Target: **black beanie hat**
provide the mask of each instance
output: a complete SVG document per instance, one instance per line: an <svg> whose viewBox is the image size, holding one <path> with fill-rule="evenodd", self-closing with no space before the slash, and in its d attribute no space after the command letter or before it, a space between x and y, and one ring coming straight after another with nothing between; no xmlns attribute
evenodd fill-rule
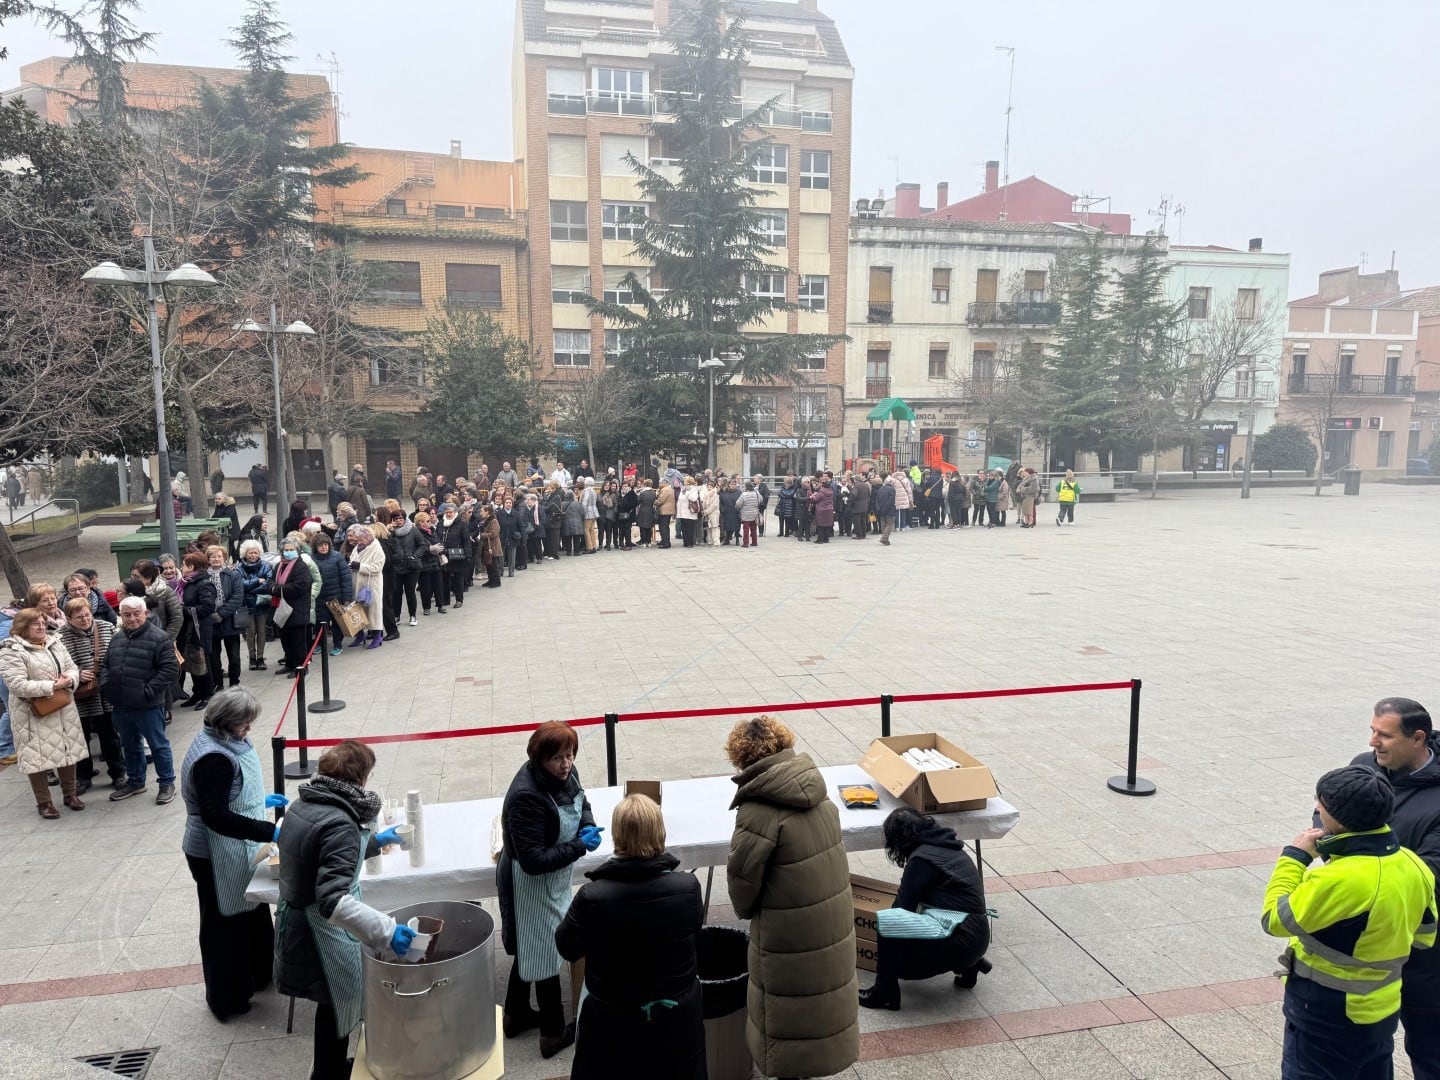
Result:
<svg viewBox="0 0 1440 1080"><path fill-rule="evenodd" d="M1317 783L1316 796L1327 812L1350 831L1368 831L1387 824L1392 816L1394 799L1393 789L1388 778L1377 770L1364 765L1353 765L1333 770L1323 775Z"/></svg>

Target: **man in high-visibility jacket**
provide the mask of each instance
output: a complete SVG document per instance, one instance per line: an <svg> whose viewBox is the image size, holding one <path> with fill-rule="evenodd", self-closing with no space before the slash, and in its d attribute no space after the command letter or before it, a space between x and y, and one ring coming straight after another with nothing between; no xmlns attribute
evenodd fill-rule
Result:
<svg viewBox="0 0 1440 1080"><path fill-rule="evenodd" d="M1286 1019L1281 1080L1389 1080L1401 995L1401 972L1413 948L1431 948L1436 940L1435 877L1423 860L1399 844L1388 825L1395 801L1390 781L1372 768L1353 765L1324 774L1316 786L1316 809L1324 827L1304 830L1283 850L1267 886L1261 924L1266 933L1290 939L1282 959L1286 977L1284 1008Z"/></svg>

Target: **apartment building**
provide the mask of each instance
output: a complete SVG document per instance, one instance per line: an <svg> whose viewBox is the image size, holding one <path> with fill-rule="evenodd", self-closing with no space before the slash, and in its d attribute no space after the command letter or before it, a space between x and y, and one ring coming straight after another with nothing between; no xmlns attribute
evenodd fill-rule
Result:
<svg viewBox="0 0 1440 1080"><path fill-rule="evenodd" d="M619 282L627 273L651 269L631 251L635 228L626 219L646 206L626 156L667 169L666 126L674 119L665 94L670 50L662 36L676 15L677 0L518 0L513 96L516 157L524 166L531 213L530 303L543 380L557 382L600 367L622 347L618 332L590 314L579 298L587 291L615 303L628 302ZM753 287L802 307L754 328L756 333L845 333L852 68L835 24L819 11L816 1L747 0L733 5L743 15L752 46L736 112L771 102L764 124L773 144L753 173L778 273L761 275ZM721 440L718 465L728 470L783 472L825 465L840 434L845 348L839 343L810 362L803 385L756 388L757 434Z"/></svg>
<svg viewBox="0 0 1440 1080"><path fill-rule="evenodd" d="M1364 273L1354 266L1321 273L1316 293L1289 303L1278 418L1310 428L1320 419L1325 422L1323 468L1328 475L1353 463L1369 478L1403 475L1416 397L1416 351L1421 315L1399 288L1398 270Z"/></svg>
<svg viewBox="0 0 1440 1080"><path fill-rule="evenodd" d="M1092 231L1080 225L861 216L850 221L850 279L857 284L851 291L846 330L851 338L845 383L844 456L868 457L892 450L906 462L932 435L944 436L945 460L968 472L984 466L987 442L993 457L1039 461L1046 448L1018 443L1019 433L1007 430L988 431L984 402L991 388L1024 348L1050 345L1061 313L1052 277L1059 254L1082 248ZM1126 270L1145 238L1103 233L1101 242L1114 269ZM901 398L915 412L915 425L871 424L867 414L887 398Z"/></svg>
<svg viewBox="0 0 1440 1080"><path fill-rule="evenodd" d="M358 314L365 323L415 335L450 306L482 310L511 333L528 339L530 322L529 263L526 235L524 169L513 163L464 158L460 144L453 141L447 154L355 147L347 158L368 176L337 194L332 218L356 232L358 257L380 268L379 288ZM444 475L471 474L481 459L462 447L421 445L410 439L351 435L344 450L344 460L365 463L372 478L381 475L387 458L399 461L408 477L419 462ZM373 357L367 383L357 383L355 394L378 410L403 414L417 411L421 402L416 390L424 375L414 364Z"/></svg>
<svg viewBox="0 0 1440 1080"><path fill-rule="evenodd" d="M1169 245L1167 291L1172 302L1184 302L1194 362L1199 367L1208 352L1213 364L1216 350L1236 359L1238 367L1221 382L1218 396L1202 415L1198 443L1161 453L1160 470L1225 471L1247 454L1251 407L1255 412L1253 431L1257 437L1273 426L1279 401L1280 367L1286 323L1290 255L1264 251L1262 238L1253 238L1245 250L1215 246Z"/></svg>

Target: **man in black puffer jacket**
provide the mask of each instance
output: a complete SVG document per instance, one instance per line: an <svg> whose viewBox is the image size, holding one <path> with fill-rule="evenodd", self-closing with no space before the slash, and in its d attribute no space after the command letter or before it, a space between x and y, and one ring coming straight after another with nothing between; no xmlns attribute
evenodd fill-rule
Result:
<svg viewBox="0 0 1440 1080"><path fill-rule="evenodd" d="M1440 740L1435 736L1430 715L1416 700L1391 696L1374 705L1369 744L1372 750L1356 757L1352 764L1368 765L1386 773L1394 789L1394 809L1390 825L1400 843L1421 857L1440 879ZM1405 1046L1416 1080L1440 1080L1440 951L1430 949L1413 951L1403 970L1401 1017L1405 1032Z"/></svg>
<svg viewBox="0 0 1440 1080"><path fill-rule="evenodd" d="M178 670L174 642L159 625L149 619L145 598L128 595L120 604L121 631L114 636L102 662L100 676L102 690L113 711L113 723L125 749L127 783L111 792L111 801L121 801L146 791L146 766L145 743L149 745L159 784L157 804L163 805L173 801L175 794L175 770L170 745L165 732L164 713Z"/></svg>

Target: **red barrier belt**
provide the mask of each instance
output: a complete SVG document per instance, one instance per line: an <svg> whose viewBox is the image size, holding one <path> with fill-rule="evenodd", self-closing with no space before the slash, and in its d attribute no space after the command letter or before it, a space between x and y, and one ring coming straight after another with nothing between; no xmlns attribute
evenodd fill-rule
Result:
<svg viewBox="0 0 1440 1080"><path fill-rule="evenodd" d="M871 697L737 707L658 711L643 713L626 713L621 718L624 722L677 718L685 718L794 711L817 710L822 709L879 705L879 696Z"/></svg>
<svg viewBox="0 0 1440 1080"><path fill-rule="evenodd" d="M323 748L332 747L350 739L369 745L442 740L534 731L541 726L541 722L488 727L374 736L352 736L347 739L337 738L298 740L286 740L286 747ZM605 716L570 719L564 722L572 727L598 726L605 722Z"/></svg>
<svg viewBox="0 0 1440 1080"><path fill-rule="evenodd" d="M1130 689L1133 683L1129 680L1122 682L1078 684L964 692L954 692L929 694L895 695L892 700L897 703L973 699L1076 692Z"/></svg>
<svg viewBox="0 0 1440 1080"><path fill-rule="evenodd" d="M294 700L298 684L299 676L297 675L291 685L291 689L281 713L275 729L272 734L272 738L279 735L285 723ZM307 670L314 652L324 634L323 627L317 634L302 664L302 668Z"/></svg>

